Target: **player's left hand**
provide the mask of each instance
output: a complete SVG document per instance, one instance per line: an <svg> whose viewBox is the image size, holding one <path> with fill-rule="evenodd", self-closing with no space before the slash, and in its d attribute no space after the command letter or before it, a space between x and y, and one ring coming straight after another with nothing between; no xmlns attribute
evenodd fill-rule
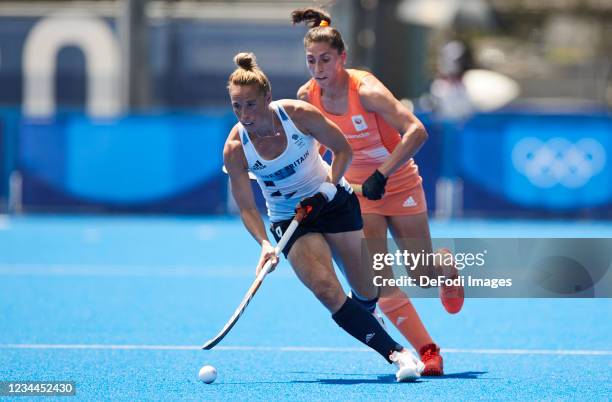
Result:
<svg viewBox="0 0 612 402"><path fill-rule="evenodd" d="M368 177L365 181L362 186L362 192L363 196L370 200L378 200L382 198L385 192L385 187L387 179L377 168L373 174Z"/></svg>

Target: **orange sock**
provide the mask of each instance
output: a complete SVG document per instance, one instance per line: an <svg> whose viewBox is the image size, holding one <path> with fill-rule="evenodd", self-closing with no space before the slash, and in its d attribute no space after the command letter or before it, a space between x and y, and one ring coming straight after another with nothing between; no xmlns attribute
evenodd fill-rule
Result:
<svg viewBox="0 0 612 402"><path fill-rule="evenodd" d="M409 298L401 290L397 289L394 293L387 297L380 297L378 304L379 308L400 332L410 343L418 352L425 345L434 343L424 326L419 316Z"/></svg>

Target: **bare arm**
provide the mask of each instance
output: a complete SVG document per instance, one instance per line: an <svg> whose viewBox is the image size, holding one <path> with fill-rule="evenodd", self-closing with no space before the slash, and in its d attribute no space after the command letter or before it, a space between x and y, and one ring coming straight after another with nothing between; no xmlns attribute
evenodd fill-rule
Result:
<svg viewBox="0 0 612 402"><path fill-rule="evenodd" d="M254 198L248 173L247 162L239 137L238 129L234 126L225 144L223 153L224 163L230 178L232 193L240 211L241 218L246 228L260 245L264 242L269 242L265 226L256 205Z"/></svg>
<svg viewBox="0 0 612 402"><path fill-rule="evenodd" d="M293 120L303 132L312 136L321 144L331 150L334 155L331 167L331 182L336 185L347 169L352 159L352 149L337 125L327 118L317 109L313 106L307 103L297 101L294 109Z"/></svg>
<svg viewBox="0 0 612 402"><path fill-rule="evenodd" d="M299 88L297 94L297 99L309 103L309 94L308 96L309 88L309 83L306 83Z"/></svg>
<svg viewBox="0 0 612 402"><path fill-rule="evenodd" d="M367 76L359 90L360 98L362 104L368 111L377 113L387 122L392 126L397 129L402 136L401 141L391 154L387 160L380 165L378 169L385 177L389 176L416 154L427 139L428 135L423 125L417 117L412 113L398 100L391 93L379 80L372 76Z"/></svg>
<svg viewBox="0 0 612 402"><path fill-rule="evenodd" d="M267 260L272 260L270 271L274 270L279 261L275 254L274 248L269 241L264 224L255 202L248 173L247 163L239 136L238 128L235 126L232 130L226 142L223 154L225 166L229 175L232 189L232 193L240 211L240 215L244 225L253 237L262 247L259 261L255 271L257 276Z"/></svg>

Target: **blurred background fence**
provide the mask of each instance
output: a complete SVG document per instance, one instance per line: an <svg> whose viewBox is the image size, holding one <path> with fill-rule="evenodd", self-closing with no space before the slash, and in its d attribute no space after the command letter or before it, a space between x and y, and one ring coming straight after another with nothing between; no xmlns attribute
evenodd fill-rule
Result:
<svg viewBox="0 0 612 402"><path fill-rule="evenodd" d="M224 214L231 211L226 178L221 171L223 141L235 121L226 95L226 79L233 69L232 56L239 51L253 51L272 81L274 98L293 98L298 87L308 79L301 42L306 28L289 24L289 11L312 2L250 1L207 2L126 0L114 2L2 2L0 10L0 212L110 212ZM522 1L337 0L331 7L334 25L342 31L349 46L349 65L372 70L396 95L412 107L428 128L430 139L417 156L431 212L439 210L446 196L459 198L450 214L439 216L612 218L612 72L612 4L594 1L547 1L534 4ZM514 96L492 107L480 107L475 98L473 110L461 116L445 116L431 101L430 83L440 76L439 50L452 39L468 45L473 59L471 68L498 73L518 88ZM499 96L499 88L480 78L477 96L485 101ZM461 184L458 191L446 191L445 178ZM476 90L466 82L468 92Z"/></svg>

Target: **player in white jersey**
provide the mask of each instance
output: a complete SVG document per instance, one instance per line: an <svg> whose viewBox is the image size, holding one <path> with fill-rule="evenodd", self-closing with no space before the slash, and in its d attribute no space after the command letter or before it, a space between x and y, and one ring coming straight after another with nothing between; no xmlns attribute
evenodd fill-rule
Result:
<svg viewBox="0 0 612 402"><path fill-rule="evenodd" d="M267 159L258 153L246 130L242 124L238 123L238 129L249 171L255 175L265 197L269 217L272 222L278 222L291 219L294 214L297 203L304 198L317 192L322 184L326 182L329 174L329 165L323 161L318 152L319 146L317 141L310 135L305 135L297 128L284 109L281 102L271 102L269 106L276 116L273 122L277 120L281 123L285 138L281 143L286 143L286 148L280 155L272 160ZM352 191L349 183L342 176L339 183L345 191ZM333 191L330 186L324 185ZM282 135L280 131L275 134Z"/></svg>
<svg viewBox="0 0 612 402"><path fill-rule="evenodd" d="M224 162L230 177L232 191L245 226L262 248L257 274L270 258L275 266L278 262L255 203L248 174L249 170L255 175L266 199L273 234L279 240L298 206L309 211L283 250L298 277L330 312L335 322L352 336L378 352L389 362L393 362L399 367L396 376L399 381L413 380L420 376L424 366L413 354L393 340L377 320L359 303L345 294L333 268L332 254L343 268L351 287L363 297L376 300L377 288L371 286L372 271L361 267L362 220L357 198L343 178L352 156L351 148L338 127L307 102L295 100L271 101L271 86L265 74L258 68L253 53L239 53L234 60L238 67L229 77L228 88L233 110L239 121L231 130L224 148ZM334 152L334 159L330 168L318 155L318 142Z"/></svg>

